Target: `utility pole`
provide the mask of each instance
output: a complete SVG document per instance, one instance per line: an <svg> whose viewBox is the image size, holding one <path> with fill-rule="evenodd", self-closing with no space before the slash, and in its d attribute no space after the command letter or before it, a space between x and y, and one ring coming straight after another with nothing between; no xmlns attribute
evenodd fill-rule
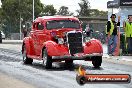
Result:
<svg viewBox="0 0 132 88"><path fill-rule="evenodd" d="M21 11L20 14L20 19L19 17L20 21L20 25L19 23L20 27L19 31L20 35L20 41L22 39L21 34L22 34L21 31ZM20 5L20 0L19 1L19 7Z"/></svg>
<svg viewBox="0 0 132 88"><path fill-rule="evenodd" d="M20 41L22 37L21 34L22 34L21 30L22 28L21 23L22 25L21 18L21 12L20 15Z"/></svg>
<svg viewBox="0 0 132 88"><path fill-rule="evenodd" d="M33 22L34 20L34 0L33 1Z"/></svg>

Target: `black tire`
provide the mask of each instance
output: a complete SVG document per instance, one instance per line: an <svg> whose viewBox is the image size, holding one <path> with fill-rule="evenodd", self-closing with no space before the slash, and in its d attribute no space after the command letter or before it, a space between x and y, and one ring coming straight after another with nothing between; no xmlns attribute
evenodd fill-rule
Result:
<svg viewBox="0 0 132 88"><path fill-rule="evenodd" d="M44 49L43 52L43 65L44 65L46 69L51 69L52 67L52 57L49 56L46 49Z"/></svg>
<svg viewBox="0 0 132 88"><path fill-rule="evenodd" d="M74 68L73 60L66 60L65 63L66 67L69 68Z"/></svg>
<svg viewBox="0 0 132 88"><path fill-rule="evenodd" d="M33 59L27 57L26 50L25 44L24 46L23 44L22 50L23 62L25 64L32 64L33 60Z"/></svg>
<svg viewBox="0 0 132 88"><path fill-rule="evenodd" d="M92 63L95 68L99 68L101 66L102 60L102 56L94 56L96 57L92 57Z"/></svg>
<svg viewBox="0 0 132 88"><path fill-rule="evenodd" d="M65 63L68 64L72 65L73 64L73 60L66 60Z"/></svg>

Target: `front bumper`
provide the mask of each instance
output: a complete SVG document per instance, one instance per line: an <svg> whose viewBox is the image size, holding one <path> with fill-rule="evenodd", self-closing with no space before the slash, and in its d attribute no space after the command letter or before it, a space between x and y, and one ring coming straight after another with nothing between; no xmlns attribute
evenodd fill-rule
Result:
<svg viewBox="0 0 132 88"><path fill-rule="evenodd" d="M55 60L66 60L70 59L75 60L92 60L92 57L100 56L104 55L101 53L92 53L94 54L90 54L80 55L76 54L73 56L68 55L70 56L67 55L63 56L52 56L52 59Z"/></svg>

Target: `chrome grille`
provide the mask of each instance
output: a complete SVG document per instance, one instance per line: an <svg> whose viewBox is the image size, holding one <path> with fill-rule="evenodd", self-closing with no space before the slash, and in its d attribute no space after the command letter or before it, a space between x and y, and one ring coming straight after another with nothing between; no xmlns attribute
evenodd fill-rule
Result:
<svg viewBox="0 0 132 88"><path fill-rule="evenodd" d="M80 32L77 32L73 33L68 33L67 35L67 39L68 43L69 51L71 55L82 52L83 51L82 42L82 33Z"/></svg>

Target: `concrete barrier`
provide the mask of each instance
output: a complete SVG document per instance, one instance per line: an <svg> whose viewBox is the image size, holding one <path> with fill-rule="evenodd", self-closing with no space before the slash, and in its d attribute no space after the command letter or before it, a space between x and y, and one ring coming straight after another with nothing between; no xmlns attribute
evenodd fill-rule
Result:
<svg viewBox="0 0 132 88"><path fill-rule="evenodd" d="M2 44L22 44L23 40L2 40Z"/></svg>

